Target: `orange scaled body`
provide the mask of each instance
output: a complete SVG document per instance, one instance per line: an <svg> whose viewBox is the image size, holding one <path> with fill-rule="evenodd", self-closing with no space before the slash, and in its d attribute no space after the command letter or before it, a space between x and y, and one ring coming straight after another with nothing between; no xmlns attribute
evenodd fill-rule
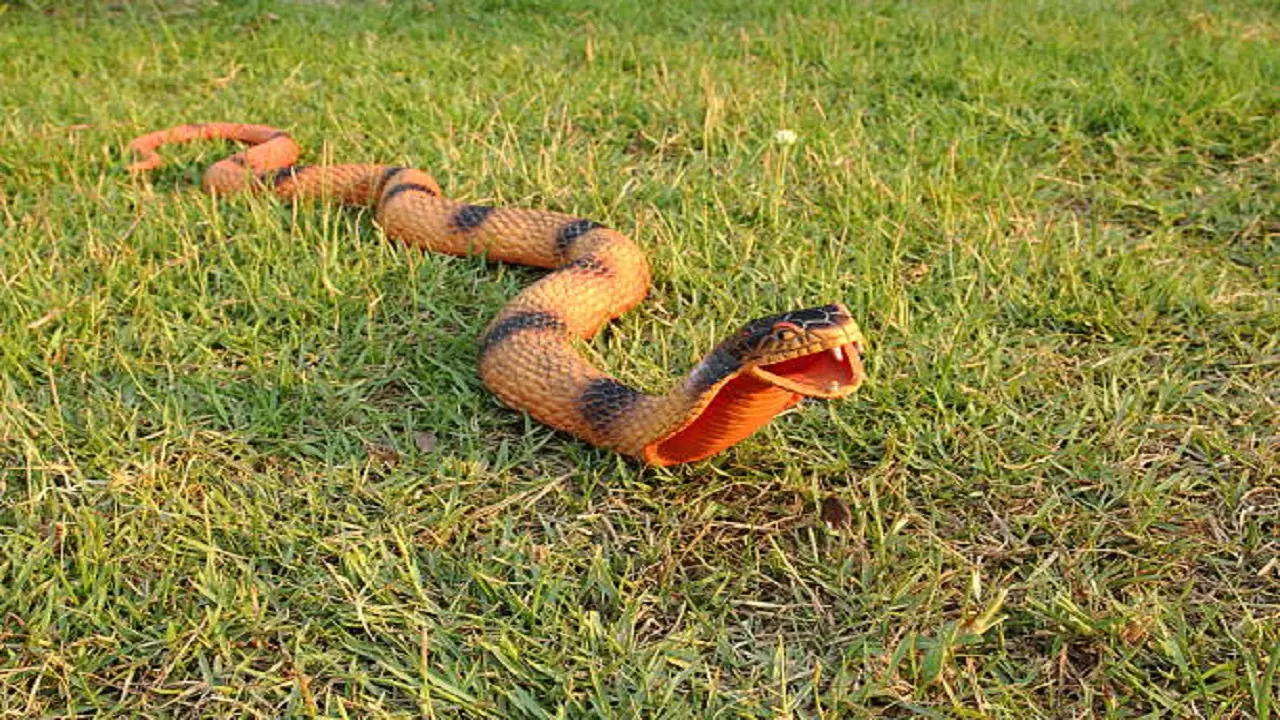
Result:
<svg viewBox="0 0 1280 720"><path fill-rule="evenodd" d="M651 273L643 254L625 235L591 221L549 211L487 207L444 198L435 179L420 170L371 164L296 166L299 147L287 134L269 126L213 123L181 126L136 138L130 147L142 156L130 169L139 172L162 164L154 150L167 143L220 137L248 143L250 147L209 167L202 180L206 191L223 194L263 187L282 198L313 196L376 208L377 221L387 235L411 246L456 255L482 255L490 259L555 269L510 300L480 337L479 372L483 381L505 404L527 411L542 422L588 441L658 466L703 459L741 440L805 396L832 398L850 394L862 380L862 337L845 308L836 304L754 320L719 346L668 393L656 396L632 389L587 362L573 347L573 338L589 338L607 322L637 305L647 292Z"/></svg>

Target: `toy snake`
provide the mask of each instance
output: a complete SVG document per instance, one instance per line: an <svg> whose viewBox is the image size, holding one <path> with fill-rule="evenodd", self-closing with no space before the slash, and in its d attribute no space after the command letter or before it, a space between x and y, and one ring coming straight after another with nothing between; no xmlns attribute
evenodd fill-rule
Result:
<svg viewBox="0 0 1280 720"><path fill-rule="evenodd" d="M479 376L505 404L525 411L550 426L653 465L667 465L704 459L746 438L803 397L838 398L852 393L864 378L860 357L865 342L847 310L838 303L755 319L722 342L666 395L648 394L629 387L587 362L575 348L575 339L591 338L603 325L637 305L647 293L650 271L644 255L626 236L599 223L549 211L489 207L446 199L432 176L416 169L368 164L317 166L294 165L300 147L284 132L262 125L212 123L184 125L138 137L129 145L141 158L128 169L142 172L163 164L155 149L167 143L216 138L239 141L251 146L210 166L202 177L205 191L222 194L259 188L286 199L312 195L375 208L377 222L388 236L415 247L457 255L482 255L489 259L553 269L506 304L479 337Z"/></svg>

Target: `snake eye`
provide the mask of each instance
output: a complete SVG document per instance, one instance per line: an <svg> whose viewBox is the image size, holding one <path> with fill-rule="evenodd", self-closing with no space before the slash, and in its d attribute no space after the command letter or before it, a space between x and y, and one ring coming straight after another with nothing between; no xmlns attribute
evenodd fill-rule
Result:
<svg viewBox="0 0 1280 720"><path fill-rule="evenodd" d="M798 338L803 334L803 330L800 326L790 322L781 321L774 324L770 336L774 341L781 342L788 342Z"/></svg>

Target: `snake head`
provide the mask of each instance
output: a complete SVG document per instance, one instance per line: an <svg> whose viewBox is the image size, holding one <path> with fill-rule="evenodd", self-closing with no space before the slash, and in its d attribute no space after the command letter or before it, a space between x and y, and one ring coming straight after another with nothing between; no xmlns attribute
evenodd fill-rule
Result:
<svg viewBox="0 0 1280 720"><path fill-rule="evenodd" d="M807 397L838 398L852 393L862 382L863 372L860 360L865 341L859 328L843 305L833 304L764 317L750 322L716 349L737 360L741 372L763 382Z"/></svg>
<svg viewBox="0 0 1280 720"><path fill-rule="evenodd" d="M692 398L688 412L674 425L645 445L641 454L648 463L667 465L706 458L754 433L779 413L805 397L834 399L851 394L863 381L861 356L866 340L844 305L833 304L764 317L750 322L717 346L686 378L685 390Z"/></svg>

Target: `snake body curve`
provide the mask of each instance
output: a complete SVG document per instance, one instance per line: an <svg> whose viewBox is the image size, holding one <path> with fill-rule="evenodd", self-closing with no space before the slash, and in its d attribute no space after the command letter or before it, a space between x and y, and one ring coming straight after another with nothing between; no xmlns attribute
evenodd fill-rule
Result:
<svg viewBox="0 0 1280 720"><path fill-rule="evenodd" d="M488 207L445 198L433 177L418 169L370 164L295 166L300 147L287 133L265 125L208 123L177 126L138 137L129 145L141 158L128 169L143 172L163 164L155 149L167 143L218 138L245 142L249 147L208 167L202 181L205 191L221 194L260 189L286 199L307 196L330 198L345 204L375 207L376 220L386 235L410 246L455 255L481 254L489 259L553 269L506 304L479 337L480 379L507 405L525 411L550 426L653 465L667 465L704 459L746 438L803 397L838 398L853 392L862 381L862 335L846 309L838 303L755 319L721 343L666 394L649 394L629 387L587 361L574 347L574 340L590 338L607 322L636 306L646 296L651 272L643 254L626 236L597 222L549 211Z"/></svg>

